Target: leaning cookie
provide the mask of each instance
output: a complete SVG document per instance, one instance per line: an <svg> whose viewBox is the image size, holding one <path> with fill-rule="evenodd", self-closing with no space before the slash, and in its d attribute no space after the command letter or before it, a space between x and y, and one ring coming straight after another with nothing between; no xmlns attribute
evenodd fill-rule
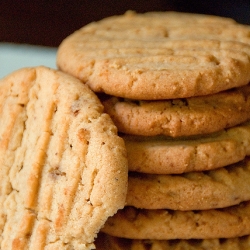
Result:
<svg viewBox="0 0 250 250"><path fill-rule="evenodd" d="M246 236L234 238L222 239L217 239L219 238L214 239L198 240L196 239L188 240L138 240L115 237L105 234L99 234L97 241L97 250L250 250L250 236Z"/></svg>
<svg viewBox="0 0 250 250"><path fill-rule="evenodd" d="M132 100L106 96L104 95L100 96L106 112L111 116L119 131L128 134L147 136L164 135L174 137L186 136L211 133L237 125L250 119L250 85L225 91L212 95L182 99L154 101L146 101Z"/></svg>
<svg viewBox="0 0 250 250"><path fill-rule="evenodd" d="M117 214L109 218L101 232L103 232L113 236L132 239L150 239L161 240L184 239L202 239L225 238L242 237L240 236L250 235L250 202L245 202L238 205L222 209L216 209L196 211L177 211L161 209L153 210L137 209L133 207L126 207L118 212Z"/></svg>
<svg viewBox="0 0 250 250"><path fill-rule="evenodd" d="M129 174L127 200L126 202L127 206L133 206L137 208L152 209L167 209L184 211L191 210L201 210L221 208L232 206L240 203L241 202L250 200L250 158L247 157L246 159L238 163L225 167L214 170L201 172L191 172L179 175L167 175L147 174L131 172Z"/></svg>
<svg viewBox="0 0 250 250"><path fill-rule="evenodd" d="M153 100L179 98L212 94L228 89L248 84L250 80L249 61L250 50L249 27L237 24L231 20L217 17L212 17L203 15L167 12L149 13L142 14L130 12L123 15L110 17L100 21L91 23L76 31L64 40L59 47L57 57L57 64L60 69L75 76L85 82L96 92L103 92L110 95L126 98L142 100Z"/></svg>
<svg viewBox="0 0 250 250"><path fill-rule="evenodd" d="M117 130L108 115L103 113L103 107L93 92L78 80L61 72L42 67L21 69L11 74L0 81L0 127L1 205L0 211L1 217L0 225L1 231L1 249L94 249L93 243L97 233L108 217L124 206L126 194L127 178L127 164L125 147L122 139L117 136Z"/></svg>
<svg viewBox="0 0 250 250"><path fill-rule="evenodd" d="M154 174L178 174L186 172L211 170L229 165L243 160L245 156L250 155L250 122L245 123L216 133L200 136L174 138L163 136L135 136L123 134L121 135L125 142L127 150L128 157L129 171L133 171L138 172Z"/></svg>

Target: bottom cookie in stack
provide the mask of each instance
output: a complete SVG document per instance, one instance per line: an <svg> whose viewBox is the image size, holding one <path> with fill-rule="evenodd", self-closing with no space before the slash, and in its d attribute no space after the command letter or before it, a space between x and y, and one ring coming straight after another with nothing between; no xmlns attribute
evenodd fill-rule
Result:
<svg viewBox="0 0 250 250"><path fill-rule="evenodd" d="M246 236L226 239L212 239L200 240L196 239L190 240L134 240L116 237L105 234L99 234L97 241L97 249L102 250L107 250L105 249L114 250L250 250L250 236Z"/></svg>
<svg viewBox="0 0 250 250"><path fill-rule="evenodd" d="M185 211L162 209L139 209L132 207L127 207L121 210L114 216L107 221L102 231L110 235L123 238L134 239L147 239L162 240L185 239L203 239L226 238L231 238L244 236L250 234L250 202L243 202L234 206L218 209Z"/></svg>

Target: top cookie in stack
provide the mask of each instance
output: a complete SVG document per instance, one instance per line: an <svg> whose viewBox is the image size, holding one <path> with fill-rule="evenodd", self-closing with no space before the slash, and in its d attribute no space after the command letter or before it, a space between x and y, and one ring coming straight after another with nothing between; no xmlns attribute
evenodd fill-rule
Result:
<svg viewBox="0 0 250 250"><path fill-rule="evenodd" d="M143 240L173 240L231 238L250 235L250 228L247 219L249 215L249 196L240 196L237 192L247 194L249 186L243 178L249 179L248 172L250 165L250 126L250 27L237 23L231 19L205 15L170 12L155 12L140 14L130 11L121 16L113 16L97 22L91 23L66 38L59 47L57 62L60 69L80 79L99 95L107 113L111 116L126 144L129 164L129 179L127 199L127 207L108 220L102 231L112 236ZM245 222L237 224L238 230L234 226L237 219ZM240 182L245 184L243 191ZM189 198L183 195L186 190ZM188 220L190 227L186 224Z"/></svg>
<svg viewBox="0 0 250 250"><path fill-rule="evenodd" d="M111 17L88 25L77 31L63 41L59 48L58 55L58 66L64 71L76 76L89 85L96 92L104 92L110 95L139 100L152 100L184 98L217 93L220 91L248 84L250 77L249 67L250 63L249 59L250 49L249 45L250 39L249 35L250 31L248 27L236 23L232 20L224 18L194 14L185 14L172 12L137 14L133 12L128 12L124 15Z"/></svg>

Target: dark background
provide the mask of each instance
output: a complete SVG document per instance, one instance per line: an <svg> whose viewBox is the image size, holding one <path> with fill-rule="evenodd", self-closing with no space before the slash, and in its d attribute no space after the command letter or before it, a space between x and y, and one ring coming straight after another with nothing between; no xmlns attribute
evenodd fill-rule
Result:
<svg viewBox="0 0 250 250"><path fill-rule="evenodd" d="M157 11L165 11L169 10L187 12L210 14L221 16L230 17L241 23L250 25L250 0L230 0L226 1L204 0L174 0L170 1L164 0L139 1L133 0L121 1L112 1L108 0L104 1L98 0L89 1L77 0L54 0L41 1L36 0L32 1L18 0L0 0L0 42L7 42L24 43L57 47L63 39L74 31L80 28L90 22L99 20L110 15L122 14L127 10L134 10L138 12Z"/></svg>

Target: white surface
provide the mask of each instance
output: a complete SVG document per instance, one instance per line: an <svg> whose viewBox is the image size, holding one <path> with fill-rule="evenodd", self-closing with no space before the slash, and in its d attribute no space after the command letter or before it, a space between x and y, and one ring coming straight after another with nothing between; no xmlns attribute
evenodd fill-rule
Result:
<svg viewBox="0 0 250 250"><path fill-rule="evenodd" d="M41 65L45 66L56 69L56 56L57 48L52 48L39 46L27 45L21 45L6 43L0 43L0 78L4 77L15 70L25 67L41 66Z"/></svg>

